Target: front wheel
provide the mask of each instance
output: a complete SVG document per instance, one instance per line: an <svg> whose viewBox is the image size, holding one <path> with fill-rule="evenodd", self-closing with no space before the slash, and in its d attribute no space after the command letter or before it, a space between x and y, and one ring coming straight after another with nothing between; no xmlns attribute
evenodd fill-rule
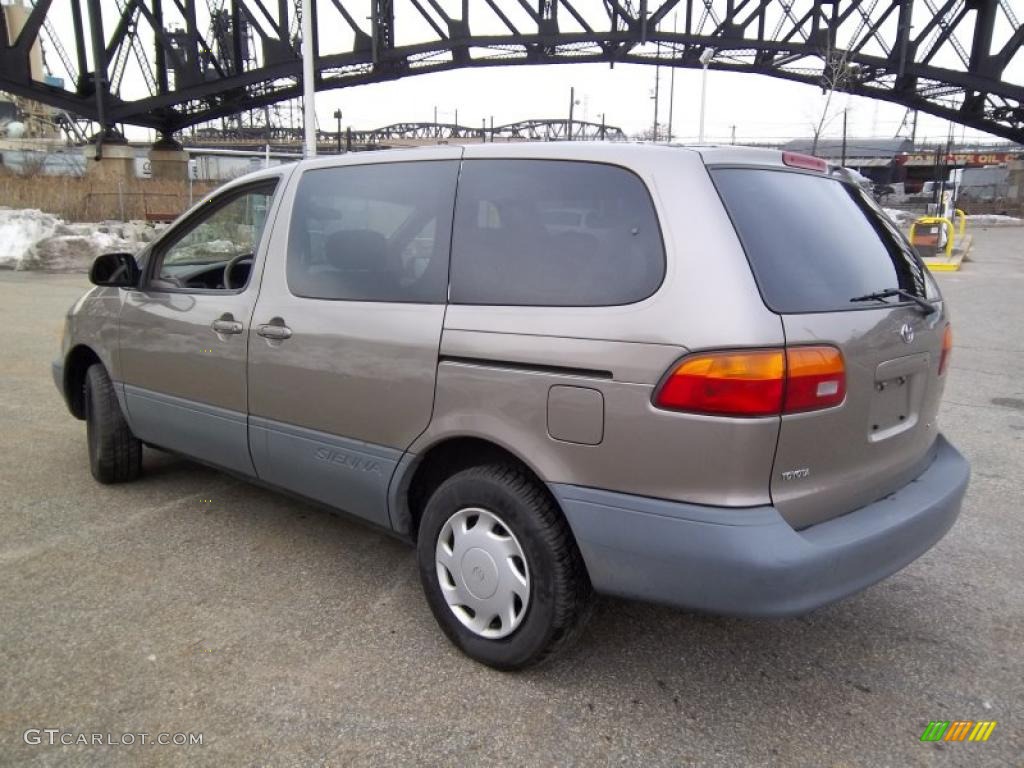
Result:
<svg viewBox="0 0 1024 768"><path fill-rule="evenodd" d="M538 664L574 639L590 608L591 588L581 556L567 524L546 489L514 465L484 465L463 470L444 481L428 499L420 525L417 548L420 574L427 600L443 631L455 645L477 661L499 669L519 669Z"/></svg>
<svg viewBox="0 0 1024 768"><path fill-rule="evenodd" d="M94 364L86 371L84 396L88 449L91 473L96 480L105 484L131 481L137 478L141 472L142 444L132 433L124 417L111 381L102 365Z"/></svg>

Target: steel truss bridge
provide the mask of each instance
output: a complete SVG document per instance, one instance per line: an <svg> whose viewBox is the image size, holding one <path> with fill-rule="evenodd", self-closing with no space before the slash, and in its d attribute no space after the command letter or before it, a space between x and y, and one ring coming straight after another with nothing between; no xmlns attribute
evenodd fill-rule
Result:
<svg viewBox="0 0 1024 768"><path fill-rule="evenodd" d="M430 144L471 141L486 142L565 140L569 138L570 125L567 119L531 119L503 125L472 127L452 123L410 122L397 123L370 130L350 130L338 132L319 129L316 136L318 145L357 148L377 147L410 143ZM182 139L187 144L210 146L224 144L234 146L301 146L304 137L302 128L282 126L241 125L222 127L201 127ZM599 123L574 120L570 126L573 140L598 140L621 141L627 138L620 127Z"/></svg>
<svg viewBox="0 0 1024 768"><path fill-rule="evenodd" d="M457 68L591 62L656 64L700 68L700 55L707 47L716 53L709 66L715 70L755 73L893 102L1024 144L1024 29L1012 8L1019 0L314 0L315 88L332 89ZM109 128L121 123L151 127L168 137L184 128L272 105L301 95L300 1L296 0L22 0L32 5L23 24L0 24L0 89L86 118ZM40 40L50 77L33 76L32 51Z"/></svg>

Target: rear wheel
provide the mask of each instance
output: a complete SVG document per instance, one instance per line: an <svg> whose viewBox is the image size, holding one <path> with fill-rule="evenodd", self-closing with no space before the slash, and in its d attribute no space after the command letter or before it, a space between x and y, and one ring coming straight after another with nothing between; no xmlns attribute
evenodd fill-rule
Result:
<svg viewBox="0 0 1024 768"><path fill-rule="evenodd" d="M112 383L102 365L94 364L86 371L84 396L88 448L91 473L96 480L104 484L124 482L136 479L141 474L142 443L131 433L120 407Z"/></svg>
<svg viewBox="0 0 1024 768"><path fill-rule="evenodd" d="M537 664L571 641L586 618L591 601L591 588L582 559L566 522L545 488L515 465L487 465L462 470L443 482L429 498L419 527L418 554L420 574L427 600L440 626L452 642L469 656L498 669L518 669Z"/></svg>

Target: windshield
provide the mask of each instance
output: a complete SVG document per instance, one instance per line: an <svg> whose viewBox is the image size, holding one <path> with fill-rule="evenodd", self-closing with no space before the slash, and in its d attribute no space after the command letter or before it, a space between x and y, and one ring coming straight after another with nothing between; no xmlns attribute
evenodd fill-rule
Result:
<svg viewBox="0 0 1024 768"><path fill-rule="evenodd" d="M851 298L897 287L923 299L929 294L924 267L897 227L861 189L825 176L784 171L747 168L717 168L710 172L739 236L766 304L773 310L783 314L862 309L867 305L850 302Z"/></svg>

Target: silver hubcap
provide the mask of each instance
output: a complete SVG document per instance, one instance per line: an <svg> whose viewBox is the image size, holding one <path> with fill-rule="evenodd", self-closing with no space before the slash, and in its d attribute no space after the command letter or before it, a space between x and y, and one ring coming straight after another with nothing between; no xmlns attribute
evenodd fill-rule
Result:
<svg viewBox="0 0 1024 768"><path fill-rule="evenodd" d="M518 627L525 615L529 603L530 577L524 553L517 539L499 517L488 510L472 507L458 511L441 527L436 546L436 571L441 590L451 610L461 623L477 635L491 639L505 638Z"/></svg>

